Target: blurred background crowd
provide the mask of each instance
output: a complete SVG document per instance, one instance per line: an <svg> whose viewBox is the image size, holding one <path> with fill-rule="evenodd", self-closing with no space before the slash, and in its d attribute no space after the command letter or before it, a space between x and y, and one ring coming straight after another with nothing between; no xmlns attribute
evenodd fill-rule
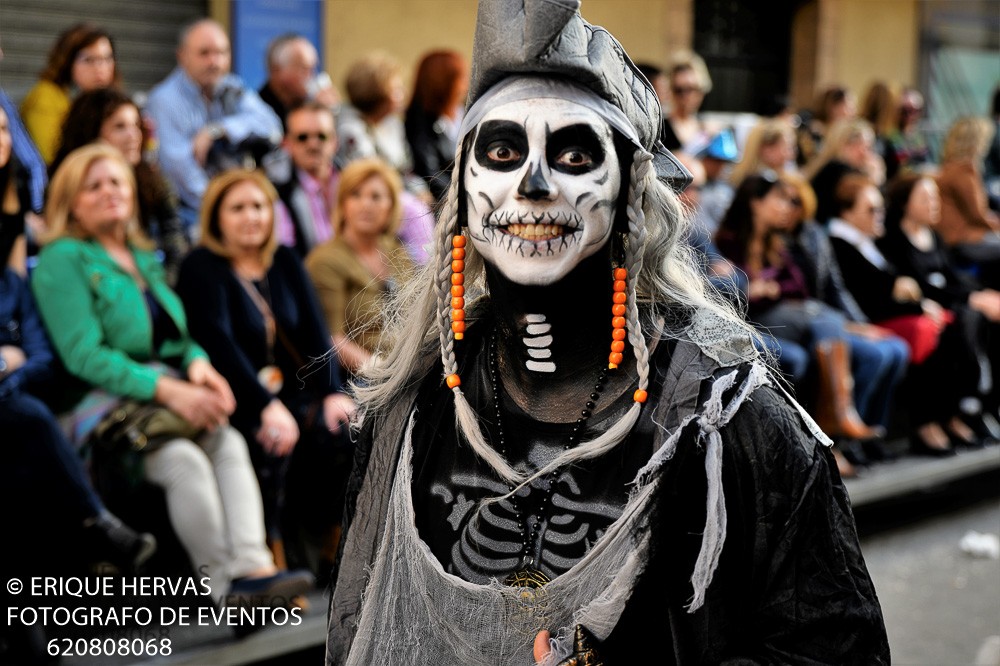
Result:
<svg viewBox="0 0 1000 666"><path fill-rule="evenodd" d="M381 302L427 258L436 205L449 186L468 82L474 3L332 3L198 2L114 4L3 2L0 113L0 417L10 458L8 491L50 483L66 491L49 520L73 520L104 555L130 568L152 555L156 526L135 500L147 485L159 490L167 524L192 565L213 564L234 582L276 584L276 571L311 570L321 583L335 556L343 488L352 453L342 428L353 411L348 382L379 348ZM705 277L741 306L761 333L761 346L836 445L841 475L899 456L901 439L914 454L940 456L1000 442L1000 217L1000 68L996 6L986 2L703 2L593 2L587 14L619 36L661 99L663 140L694 176L683 198L692 218L690 244L704 259ZM200 448L164 447L146 454L141 470L97 470L87 445L94 427L123 397L166 405L199 427Z"/></svg>

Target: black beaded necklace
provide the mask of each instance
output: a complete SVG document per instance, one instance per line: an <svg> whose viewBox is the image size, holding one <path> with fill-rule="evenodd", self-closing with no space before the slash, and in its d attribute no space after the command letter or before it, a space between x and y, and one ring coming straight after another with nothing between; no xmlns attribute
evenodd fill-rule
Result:
<svg viewBox="0 0 1000 666"><path fill-rule="evenodd" d="M538 567L535 557L543 519L548 511L560 469L554 469L543 477L543 492L534 521L530 526L526 523L527 517L521 509L516 496L512 495L508 499L514 512L522 540L522 549L520 553L520 568L504 581L505 585L519 587L540 587L551 581ZM496 425L498 436L497 448L501 455L508 456L502 422L502 414L498 357L498 337L495 332L491 339L489 354L489 368L495 407ZM572 448L578 444L586 422L593 413L607 379L608 368L602 367L593 390L573 426L571 433L563 447L564 451ZM509 484L507 489L512 493L516 486Z"/></svg>

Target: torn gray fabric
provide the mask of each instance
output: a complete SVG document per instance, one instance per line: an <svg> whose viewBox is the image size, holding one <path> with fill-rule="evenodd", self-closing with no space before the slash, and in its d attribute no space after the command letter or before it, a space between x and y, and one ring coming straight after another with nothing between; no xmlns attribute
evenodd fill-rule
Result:
<svg viewBox="0 0 1000 666"><path fill-rule="evenodd" d="M465 666L521 666L532 663L532 648L535 635L542 629L550 629L554 635L552 656L543 663L553 665L570 655L574 625L583 623L600 641L613 631L646 558L651 487L639 492L628 504L625 511L580 563L539 590L504 586L496 580L487 585L476 585L446 573L416 532L411 495L412 419L403 443L381 545L372 566L361 609L356 637L346 662L350 666L368 666L376 664L461 664Z"/></svg>
<svg viewBox="0 0 1000 666"><path fill-rule="evenodd" d="M694 422L708 447L705 464L709 489L702 551L691 577L695 593L689 610L697 610L718 564L726 530L725 499L721 485L721 439L719 433L755 389L767 383L768 374L764 366L752 366L749 372L733 369L714 381L708 400L699 403L698 391L721 368L692 343L678 342L669 366L672 372L652 416L659 427L655 451L638 477L624 512L583 560L538 592L505 586L496 581L478 586L446 573L416 530L410 486L412 477L410 432L415 412L396 409L386 423L397 437L395 446L384 429L375 438L382 450L374 452L359 500L380 508L381 521L367 512L351 526L344 557L369 557L347 563L349 578L342 569L332 604L329 663L364 664L438 664L445 654L447 663L478 664L530 664L532 640L540 629L549 629L555 637L556 655L568 656L575 624L584 624L600 641L612 633L646 561L650 496L654 493L660 468L671 459L683 432ZM397 457L390 470L386 452ZM375 468L383 479L379 485Z"/></svg>

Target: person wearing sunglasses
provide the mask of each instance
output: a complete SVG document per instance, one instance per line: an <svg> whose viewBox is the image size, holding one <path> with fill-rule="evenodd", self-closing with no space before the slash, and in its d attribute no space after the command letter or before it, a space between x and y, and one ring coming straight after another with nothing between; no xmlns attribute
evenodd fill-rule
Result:
<svg viewBox="0 0 1000 666"><path fill-rule="evenodd" d="M287 127L282 146L292 162L287 181L275 183L280 198L275 207L276 233L281 244L290 247L303 259L314 247L330 239L333 233L330 221L336 203L339 173L334 164L338 143L333 114L329 107L319 102L307 102L289 111L286 121Z"/></svg>
<svg viewBox="0 0 1000 666"><path fill-rule="evenodd" d="M712 88L711 79L704 61L695 53L683 53L675 56L669 70L670 100L670 112L663 126L660 139L668 150L684 152L693 155L704 149L719 128L710 128L697 113L706 95Z"/></svg>

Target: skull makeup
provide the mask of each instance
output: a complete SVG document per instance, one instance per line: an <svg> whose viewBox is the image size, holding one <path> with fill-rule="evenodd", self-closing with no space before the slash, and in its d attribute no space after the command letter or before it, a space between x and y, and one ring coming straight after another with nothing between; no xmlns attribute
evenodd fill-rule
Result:
<svg viewBox="0 0 1000 666"><path fill-rule="evenodd" d="M469 231L475 249L506 278L520 285L546 285L555 283L572 271L582 260L600 250L610 238L621 182L620 166L610 125L594 111L566 99L546 98L536 100L508 102L491 109L478 125L464 173Z"/></svg>

